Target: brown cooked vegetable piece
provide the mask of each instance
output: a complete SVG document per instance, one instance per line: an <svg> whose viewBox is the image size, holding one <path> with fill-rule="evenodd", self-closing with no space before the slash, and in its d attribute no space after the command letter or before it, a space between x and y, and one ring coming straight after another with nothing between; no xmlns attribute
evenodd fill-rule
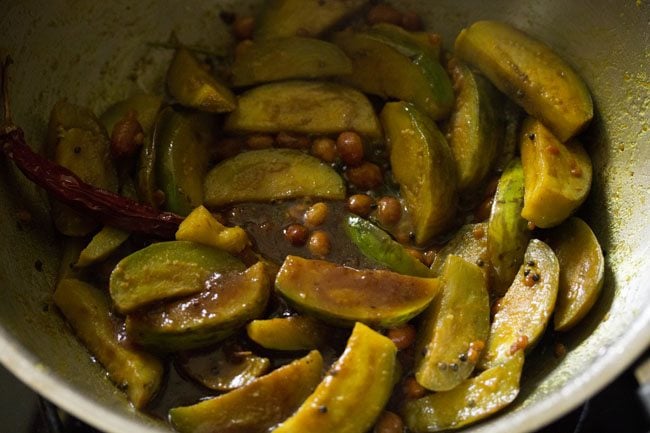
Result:
<svg viewBox="0 0 650 433"><path fill-rule="evenodd" d="M315 388L321 379L323 364L322 356L315 349L306 356L276 370L238 389L214 398L203 401L191 406L172 408L169 414L171 422L180 433L197 433L208 431L223 433L265 433L292 414Z"/></svg>
<svg viewBox="0 0 650 433"><path fill-rule="evenodd" d="M521 159L524 172L524 204L520 215L542 229L558 225L572 214L586 199L591 187L592 175L592 166L590 158L580 142L574 139L566 143L561 142L540 122L532 118L524 120L520 134Z"/></svg>
<svg viewBox="0 0 650 433"><path fill-rule="evenodd" d="M605 264L602 250L596 236L585 222L577 217L572 217L552 231L550 245L553 249L558 259L560 267L559 291L554 316L554 325L556 330L567 331L576 325L592 308L599 296L603 285Z"/></svg>
<svg viewBox="0 0 650 433"><path fill-rule="evenodd" d="M532 347L542 335L548 324L557 300L559 274L560 270L558 260L549 246L536 239L532 239L529 244L524 257L524 261L511 286L499 302L499 306L491 325L490 333L484 353L479 363L478 368L487 369L502 364L520 350Z"/></svg>
<svg viewBox="0 0 650 433"><path fill-rule="evenodd" d="M486 281L479 267L464 260L459 256L449 255L445 263L441 276L441 294L423 314L419 326L419 333L415 351L415 376L418 382L427 389L435 391L447 391L457 386L470 376L478 359L476 356L470 358L469 353L474 342L487 340L490 328L490 302Z"/></svg>
<svg viewBox="0 0 650 433"><path fill-rule="evenodd" d="M294 256L287 256L276 278L275 285L280 294L296 308L306 314L313 315L337 326L349 327L356 322L362 322L370 326L393 327L405 323L426 308L439 291L439 280L432 278L414 277L381 270L359 270L320 260L309 260Z"/></svg>

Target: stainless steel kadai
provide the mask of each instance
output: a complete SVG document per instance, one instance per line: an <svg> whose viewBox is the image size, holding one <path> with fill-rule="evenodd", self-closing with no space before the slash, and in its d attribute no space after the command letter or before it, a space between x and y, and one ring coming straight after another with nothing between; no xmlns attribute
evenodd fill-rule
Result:
<svg viewBox="0 0 650 433"><path fill-rule="evenodd" d="M393 1L397 7L418 12L428 28L441 33L448 48L462 28L479 19L498 19L514 24L551 45L578 70L592 91L597 115L587 134L594 165L594 185L583 214L598 236L606 252L607 266L604 292L588 319L565 337L568 355L558 360L551 349L539 350L526 367L522 390L515 404L503 413L466 430L474 432L529 432L561 416L610 382L648 347L650 336L650 230L650 5L646 0L520 1L441 0L437 1ZM221 9L249 14L256 2L248 0L200 1L144 0L137 2L118 0L107 2L85 0L17 1L0 0L0 54L10 54L14 60L11 87L15 122L26 131L28 143L40 144L45 133L50 108L62 96L100 112L110 103L140 89L159 88L171 53L150 43L167 41L172 29L181 40L217 49L231 36L219 17ZM170 427L135 411L73 336L61 317L53 311L51 296L61 248L49 220L47 199L42 191L25 180L8 160L0 157L0 296L0 361L21 380L65 410L106 432L166 432ZM27 207L33 217L30 225L16 224L16 214Z"/></svg>

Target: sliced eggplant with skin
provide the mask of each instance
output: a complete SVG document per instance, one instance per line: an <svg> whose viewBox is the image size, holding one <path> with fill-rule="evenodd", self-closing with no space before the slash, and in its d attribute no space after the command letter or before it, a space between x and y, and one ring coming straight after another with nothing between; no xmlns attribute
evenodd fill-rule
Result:
<svg viewBox="0 0 650 433"><path fill-rule="evenodd" d="M310 350L318 348L324 345L331 333L331 328L322 323L317 320L307 316L291 316L260 320L255 320L249 323L246 328L248 337L257 344L267 349L292 351L303 350Z"/></svg>
<svg viewBox="0 0 650 433"><path fill-rule="evenodd" d="M596 237L591 229L584 221L577 217L572 217L551 232L550 239L550 245L556 254L560 268L558 299L554 314L554 329L560 331L567 331L577 324L592 308L599 296L603 285L605 264L602 249Z"/></svg>
<svg viewBox="0 0 650 433"><path fill-rule="evenodd" d="M319 260L310 260L288 255L276 277L275 286L279 293L298 310L321 319L336 326L352 326L356 322L362 322L370 326L387 327L394 327L405 323L426 308L439 291L439 283L438 279L414 277L381 270L359 270Z"/></svg>
<svg viewBox="0 0 650 433"><path fill-rule="evenodd" d="M271 367L270 359L257 356L250 352L241 352L241 346L234 341L226 341L217 348L206 353L184 352L177 356L174 363L175 367L181 370L183 375L210 389L224 392L233 390L248 385L267 372Z"/></svg>
<svg viewBox="0 0 650 433"><path fill-rule="evenodd" d="M470 376L479 358L479 353L473 353L473 343L485 344L490 328L490 301L486 281L479 267L466 261L460 257L451 255L447 259L441 275L441 296L423 313L416 342L415 377L419 384L432 391L447 391L457 386Z"/></svg>
<svg viewBox="0 0 650 433"><path fill-rule="evenodd" d="M111 380L124 390L132 404L139 409L144 408L156 394L162 382L163 366L159 360L147 352L140 351L124 344L118 336L118 327L111 313L110 301L104 292L88 284L76 279L62 279L57 285L54 295L54 301L74 330L77 336L81 340L91 353L106 369Z"/></svg>
<svg viewBox="0 0 650 433"><path fill-rule="evenodd" d="M480 21L461 31L455 42L455 52L460 58L478 69L491 80L496 87L525 109L530 115L541 120L562 142L566 142L585 128L593 117L593 105L590 93L586 85L573 68L548 46L525 33L505 23L490 21Z"/></svg>
<svg viewBox="0 0 650 433"><path fill-rule="evenodd" d="M566 143L560 142L541 122L528 117L523 123L520 138L521 161L523 165L525 185L524 205L521 213L522 217L533 222L537 227L546 228L556 226L567 218L585 201L590 190L592 178L592 166L590 158L580 142L573 140Z"/></svg>
<svg viewBox="0 0 650 433"><path fill-rule="evenodd" d="M484 369L490 368L505 362L521 349L533 346L539 339L546 328L556 303L560 268L558 261L551 248L540 240L532 239L529 244L524 257L524 261L512 284L503 298L498 301L498 307L491 325L490 333L484 353L479 363L479 368Z"/></svg>
<svg viewBox="0 0 650 433"><path fill-rule="evenodd" d="M240 260L221 250L185 240L155 243L124 258L116 266L110 276L110 294L118 310L123 313L128 313L154 302L197 293L203 290L212 277L221 273L244 270L244 265Z"/></svg>
<svg viewBox="0 0 650 433"><path fill-rule="evenodd" d="M338 200L345 198L345 185L342 178L333 168L314 157L298 150L273 148L246 152L222 162L212 169L205 178L205 205L216 207L235 203L251 201L268 201L304 197Z"/></svg>
<svg viewBox="0 0 650 433"><path fill-rule="evenodd" d="M504 137L495 161L495 170L498 172L503 172L507 166L515 156L519 148L519 134L522 123L527 114L512 101L505 99L503 104L504 132Z"/></svg>
<svg viewBox="0 0 650 433"><path fill-rule="evenodd" d="M395 102L386 104L380 115L386 134L386 138L390 153L390 159L393 175L399 186L414 225L415 241L418 245L426 244L433 237L449 229L456 214L457 194L457 176L452 153L444 137L433 121L412 105L404 102Z"/></svg>
<svg viewBox="0 0 650 433"><path fill-rule="evenodd" d="M69 102L63 99L56 102L51 111L47 130L46 143L46 155L53 160L54 158L61 133L70 129L78 129L88 131L97 136L106 135L107 131L96 117L93 112L86 108Z"/></svg>
<svg viewBox="0 0 650 433"><path fill-rule="evenodd" d="M440 40L435 41L429 33L421 31L409 31L399 26L388 23L378 23L363 32L366 34L378 39L410 57L419 55L424 53L432 58L439 59L442 48Z"/></svg>
<svg viewBox="0 0 650 433"><path fill-rule="evenodd" d="M491 290L494 296L502 296L511 284L522 262L531 234L526 220L521 217L524 199L524 176L521 162L517 157L507 166L499 181L491 210L488 226L488 255L491 268Z"/></svg>
<svg viewBox="0 0 650 433"><path fill-rule="evenodd" d="M333 134L345 131L354 131L374 139L379 139L382 135L381 128L372 106L365 95L352 88L337 84L314 81L294 81L265 84L252 89L239 96L238 108L227 117L224 126L225 132L244 133L268 133L291 132L309 134Z"/></svg>
<svg viewBox="0 0 650 433"><path fill-rule="evenodd" d="M348 74L352 72L352 65L350 59L334 44L317 39L293 36L285 38L256 41L242 53L237 55L231 69L232 77L232 85L237 86L246 86L275 81L297 79L314 79Z"/></svg>
<svg viewBox="0 0 650 433"><path fill-rule="evenodd" d="M353 61L353 74L340 77L345 82L365 92L385 98L394 98L409 102L435 120L440 120L448 115L453 105L454 97L450 79L436 58L429 52L423 49L418 53L411 56L404 54L405 50L417 50L417 45L411 44L405 47L397 38L390 43L386 43L382 35L374 35L347 30L334 35L333 40Z"/></svg>
<svg viewBox="0 0 650 433"><path fill-rule="evenodd" d="M480 268L487 282L489 282L489 264L487 250L487 223L483 222L484 223L470 224L461 227L443 248L439 250L435 257L431 266L431 270L434 276L438 276L441 274L447 258L451 255L459 256L468 262L476 265Z"/></svg>
<svg viewBox="0 0 650 433"><path fill-rule="evenodd" d="M429 269L421 262L407 252L404 246L392 239L390 235L380 228L369 221L358 216L349 214L345 217L343 223L346 234L365 256L371 259L393 271L401 274L422 277L431 277L432 275Z"/></svg>
<svg viewBox="0 0 650 433"><path fill-rule="evenodd" d="M224 433L265 433L292 414L316 387L321 379L323 364L322 357L318 351L312 351L306 356L273 371L242 387L211 399L205 400L191 406L172 408L169 413L169 417L175 429L181 433L198 433L208 431Z"/></svg>
<svg viewBox="0 0 650 433"><path fill-rule="evenodd" d="M491 368L472 378L465 381L450 391L438 392L406 403L403 412L405 424L413 433L426 433L459 428L487 417L502 409L512 402L518 394L521 375L524 362L524 355L520 350L504 363Z"/></svg>
<svg viewBox="0 0 650 433"><path fill-rule="evenodd" d="M163 352L170 352L204 347L223 340L230 336L249 321L260 318L264 311L270 294L270 280L265 266L261 261L242 272L229 272L215 275L206 282L204 290L197 294L165 303L147 310L137 311L128 315L126 322L126 330L128 337L138 344Z"/></svg>
<svg viewBox="0 0 650 433"><path fill-rule="evenodd" d="M454 108L447 126L449 144L453 153L458 175L459 190L463 192L472 192L480 187L490 173L503 140L504 130L501 95L484 77L474 73L463 63L455 59L448 61L448 69L453 82L456 95Z"/></svg>
<svg viewBox="0 0 650 433"><path fill-rule="evenodd" d="M110 155L110 146L107 134L105 130L93 113L86 109L64 101L60 101L54 106L50 116L47 140L47 152L56 163L70 170L85 182L100 188L115 192L118 188L118 177ZM52 201L52 213L55 226L63 234L69 236L83 236L88 234L98 227L98 222L56 201Z"/></svg>
<svg viewBox="0 0 650 433"><path fill-rule="evenodd" d="M76 267L85 267L103 261L116 251L130 236L129 232L109 226L105 226L96 234L93 237L86 247L80 253L79 258L75 264Z"/></svg>
<svg viewBox="0 0 650 433"><path fill-rule="evenodd" d="M156 125L154 136L155 154L155 166L157 182L165 197L165 208L170 211L184 216L188 214L195 208L203 203L203 184L209 161L209 148L214 141L214 118L208 114L193 112L178 111L170 106L162 111Z"/></svg>
<svg viewBox="0 0 650 433"><path fill-rule="evenodd" d="M181 47L176 52L167 72L166 82L169 92L181 105L212 113L218 113L229 112L235 109L237 105L236 97L225 83L221 82L217 77L210 73L188 49Z"/></svg>
<svg viewBox="0 0 650 433"><path fill-rule="evenodd" d="M308 432L313 433L364 433L370 429L388 401L394 384L394 375L397 349L391 340L358 322L354 327L343 354L332 366L324 379L294 414L272 431L276 433Z"/></svg>
<svg viewBox="0 0 650 433"><path fill-rule="evenodd" d="M370 1L368 0L271 0L266 2L263 10L257 21L257 25L254 35L254 40L270 39L293 36L301 36L316 37L332 27L342 20L358 11Z"/></svg>

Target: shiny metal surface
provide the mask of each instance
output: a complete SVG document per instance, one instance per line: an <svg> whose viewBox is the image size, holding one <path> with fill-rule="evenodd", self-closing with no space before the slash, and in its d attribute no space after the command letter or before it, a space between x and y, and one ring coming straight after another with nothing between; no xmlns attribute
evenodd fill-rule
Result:
<svg viewBox="0 0 650 433"><path fill-rule="evenodd" d="M645 275L650 266L650 199L650 5L645 0L521 1L438 0L417 2L403 0L394 3L420 13L430 29L441 32L449 49L459 29L478 19L503 19L536 35L561 52L585 78L594 96L598 116L584 139L594 162L595 185L582 215L593 226L607 253L607 277L603 296L584 324L560 339L569 348L566 358L555 359L551 341L544 342L527 363L522 393L511 410L467 430L477 432L526 432L540 427L573 408L608 383L646 348L650 341L650 285ZM167 40L172 30L185 42L218 50L229 38L218 16L221 8L249 13L253 1L186 1L159 0L95 2L74 0L20 1L0 0L0 54L10 53L14 59L12 90L15 121L26 130L29 142L40 146L51 106L62 96L100 112L108 103L139 89L161 89L163 75L170 53L148 44ZM72 414L107 432L168 431L168 427L135 412L70 333L52 307L50 298L58 264L59 245L47 215L47 201L43 193L27 183L7 161L0 157L0 291L0 361L24 382ZM33 214L32 222L18 224L15 216L25 207ZM44 263L41 272L35 268L36 260Z"/></svg>

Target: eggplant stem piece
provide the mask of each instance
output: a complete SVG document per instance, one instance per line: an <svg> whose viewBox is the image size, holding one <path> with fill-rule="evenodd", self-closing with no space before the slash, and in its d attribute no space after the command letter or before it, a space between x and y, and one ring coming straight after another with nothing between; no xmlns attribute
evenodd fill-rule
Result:
<svg viewBox="0 0 650 433"><path fill-rule="evenodd" d="M9 102L8 81L8 68L12 60L7 56L1 66L0 83L2 88L3 110L0 128L0 142L4 154L13 161L28 179L46 190L56 199L69 206L106 224L129 231L164 238L173 239L183 218L173 213L158 211L149 206L100 188L95 187L84 182L70 170L61 166L33 151L27 144L22 129L13 124Z"/></svg>

